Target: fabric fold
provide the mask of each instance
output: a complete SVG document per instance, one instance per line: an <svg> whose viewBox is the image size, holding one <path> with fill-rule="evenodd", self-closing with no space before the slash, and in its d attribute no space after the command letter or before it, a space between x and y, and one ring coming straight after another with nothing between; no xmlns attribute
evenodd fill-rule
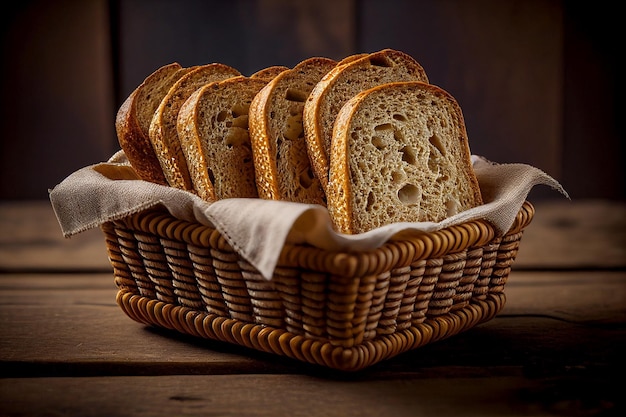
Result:
<svg viewBox="0 0 626 417"><path fill-rule="evenodd" d="M215 227L238 253L249 262L267 279L271 279L284 243L306 243L326 250L363 250L374 249L400 233L405 234L430 232L475 219L482 218L493 224L498 233L503 234L509 229L532 187L545 184L569 198L566 192L558 182L543 171L526 164L497 164L475 155L472 159L485 204L450 217L441 222L396 223L356 235L339 234L334 231L326 208L318 205L256 199L227 199L209 203L189 192L140 180L130 166L121 150L106 162L89 166L74 172L48 193L63 235L68 237L110 221L119 219L159 205L163 206L176 218Z"/></svg>

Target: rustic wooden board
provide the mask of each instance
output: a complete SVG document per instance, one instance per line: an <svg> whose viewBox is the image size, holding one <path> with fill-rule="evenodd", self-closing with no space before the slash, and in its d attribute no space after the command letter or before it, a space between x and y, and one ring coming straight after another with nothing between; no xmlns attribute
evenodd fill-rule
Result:
<svg viewBox="0 0 626 417"><path fill-rule="evenodd" d="M96 378L22 378L0 379L0 413L11 416L34 415L127 416L267 416L313 417L352 416L480 416L582 416L605 415L623 405L616 386L573 383L562 378L546 379L541 378L531 379L518 375L487 378L463 377L445 378L399 375L394 378L364 381L321 378L305 375L203 375L159 377L144 376Z"/></svg>
<svg viewBox="0 0 626 417"><path fill-rule="evenodd" d="M105 271L112 270L107 257L103 234L99 229L92 229L69 238L64 238L50 202L46 200L34 201L10 201L0 202L0 258L0 270L25 271L86 271L100 270Z"/></svg>
<svg viewBox="0 0 626 417"><path fill-rule="evenodd" d="M205 373L297 372L319 370L290 360L223 343L184 336L174 332L150 328L129 319L117 306L112 278L106 274L55 276L22 274L16 275L0 274L0 357L3 363L1 374L6 376L25 375L91 375ZM549 362L556 360L555 352L571 351L576 363L587 362L605 366L607 360L617 357L619 350L616 341L623 343L626 332L623 328L626 318L626 277L621 273L539 273L518 271L511 277L506 289L508 301L503 311L496 319L453 338L415 350L374 367L369 372L385 372L390 371L415 372L431 366L450 368L449 373L455 376L458 366L482 366L488 363L499 374L504 366L525 367L530 357ZM577 346L584 342L588 349L580 351ZM474 369L480 375L486 374L484 369Z"/></svg>
<svg viewBox="0 0 626 417"><path fill-rule="evenodd" d="M519 268L554 269L564 268L573 269L624 269L626 265L626 202L603 200L568 200L563 198L535 203L536 213L531 224L526 228L514 267Z"/></svg>
<svg viewBox="0 0 626 417"><path fill-rule="evenodd" d="M626 267L626 203L606 200L588 200L570 201L564 198L536 203L536 216L525 232L514 268L527 269L572 269L579 268L622 269ZM98 229L89 230L68 239L63 237L50 203L46 200L29 202L0 202L0 249L0 270L61 271L111 271L107 258L103 235Z"/></svg>

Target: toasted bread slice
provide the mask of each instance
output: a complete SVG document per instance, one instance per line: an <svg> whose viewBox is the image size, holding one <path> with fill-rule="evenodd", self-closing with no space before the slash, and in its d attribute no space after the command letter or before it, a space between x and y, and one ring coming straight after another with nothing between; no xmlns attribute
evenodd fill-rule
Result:
<svg viewBox="0 0 626 417"><path fill-rule="evenodd" d="M238 197L258 197L250 139L248 131L248 114L250 105L254 97L268 82L262 79L241 76L205 85L191 95L180 109L177 124L179 135L195 191L200 197L207 201Z"/></svg>
<svg viewBox="0 0 626 417"><path fill-rule="evenodd" d="M158 69L148 76L127 98L117 112L115 125L118 141L121 148L125 153L131 165L142 179L148 181L160 184L167 185L167 181L163 172L159 161L149 138L149 129L152 118L163 97L167 94L170 88L179 78L193 68L182 68L178 63L171 63Z"/></svg>
<svg viewBox="0 0 626 417"><path fill-rule="evenodd" d="M169 186L193 191L193 187L178 135L176 124L179 110L190 95L197 89L206 84L241 75L239 71L229 66L218 63L199 66L185 74L174 83L160 103L153 116L149 130L149 137Z"/></svg>
<svg viewBox="0 0 626 417"><path fill-rule="evenodd" d="M302 122L302 117L304 104L312 89L322 77L336 65L336 61L327 58L317 57L302 61L292 69L282 72L263 88L252 102L250 109L249 129L251 137L259 198L325 205L325 197L318 179L314 176L307 153Z"/></svg>
<svg viewBox="0 0 626 417"><path fill-rule="evenodd" d="M395 222L438 222L452 215L482 204L479 186L473 170L465 125L460 106L451 95L439 87L419 82L397 82L378 86L362 92L348 101L339 112L334 126L330 164L330 179L326 202L336 230L349 234L360 233Z"/></svg>
<svg viewBox="0 0 626 417"><path fill-rule="evenodd" d="M314 171L326 192L328 183L329 160L333 125L337 114L345 102L360 92L374 86L390 82L405 81L416 81L429 82L425 72L417 61L405 53L390 49L385 49L359 58L358 54L344 59L344 63L337 66L323 77L321 81L314 87L304 107L303 118L307 148Z"/></svg>

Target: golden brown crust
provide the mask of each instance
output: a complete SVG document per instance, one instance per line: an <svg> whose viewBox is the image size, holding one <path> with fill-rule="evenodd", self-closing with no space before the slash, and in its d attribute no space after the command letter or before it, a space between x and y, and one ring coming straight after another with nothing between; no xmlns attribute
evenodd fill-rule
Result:
<svg viewBox="0 0 626 417"><path fill-rule="evenodd" d="M148 126L145 121L145 113L152 115L158 103L155 97L147 98L149 94L164 96L175 81L187 71L177 63L172 63L159 68L147 77L128 97L120 107L116 115L115 127L119 144L121 148L125 153L130 163L142 179L159 184L168 185L161 168L159 161L150 141L148 131Z"/></svg>
<svg viewBox="0 0 626 417"><path fill-rule="evenodd" d="M250 118L249 129L255 167L257 188L260 198L274 200L280 200L280 193L277 179L278 174L274 156L276 151L274 139L269 136L269 125L268 114L265 109L273 93L276 78L259 92L251 104L249 112Z"/></svg>
<svg viewBox="0 0 626 417"><path fill-rule="evenodd" d="M302 61L291 70L285 71L277 76L257 94L250 107L250 129L259 196L266 199L283 200L325 205L325 197L318 179L313 177L303 135L298 134L298 123L302 131L302 117L303 102L310 91L323 75L337 64L334 60L321 57L314 57ZM291 132L284 132L287 128Z"/></svg>
<svg viewBox="0 0 626 417"><path fill-rule="evenodd" d="M187 98L196 90L205 84L241 75L238 70L220 63L213 63L200 66L182 76L172 85L155 112L149 128L149 137L161 166L166 179L169 185L178 188L191 191L193 187L177 131L177 119L179 110Z"/></svg>
<svg viewBox="0 0 626 417"><path fill-rule="evenodd" d="M208 176L208 171L207 162L203 153L202 148L200 133L196 127L199 125L198 114L195 110L198 98L202 93L202 87L193 93L185 102L179 111L177 122L177 131L192 183L193 191L201 198L209 202L216 201L216 196L214 187Z"/></svg>
<svg viewBox="0 0 626 417"><path fill-rule="evenodd" d="M275 65L277 66L272 66L264 68L252 74L249 78L259 78L270 81L283 72L290 69L289 67L280 65Z"/></svg>
<svg viewBox="0 0 626 417"><path fill-rule="evenodd" d="M410 56L400 51L389 49L385 49L361 57L359 53L346 58L332 70L323 77L310 94L304 109L303 119L307 149L316 175L320 180L323 188L327 193L329 165L332 131L332 125L337 114L346 101L361 91L379 84L394 81L417 81L428 82L427 76L422 66Z"/></svg>

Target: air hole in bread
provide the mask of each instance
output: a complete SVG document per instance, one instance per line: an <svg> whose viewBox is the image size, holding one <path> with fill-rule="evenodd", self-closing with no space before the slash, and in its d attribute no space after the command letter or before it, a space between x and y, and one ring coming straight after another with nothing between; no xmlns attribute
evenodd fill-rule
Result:
<svg viewBox="0 0 626 417"><path fill-rule="evenodd" d="M246 114L247 115L242 115L235 118L233 120L231 125L234 127L247 129L248 127L248 115Z"/></svg>
<svg viewBox="0 0 626 417"><path fill-rule="evenodd" d="M402 132L400 130L396 129L394 131L394 138L397 142L401 143L405 143L404 136Z"/></svg>
<svg viewBox="0 0 626 417"><path fill-rule="evenodd" d="M447 217L449 217L458 213L459 213L460 209L460 204L457 200L453 199L449 199L446 203L446 211Z"/></svg>
<svg viewBox="0 0 626 417"><path fill-rule="evenodd" d="M367 210L370 210L374 208L374 205L376 201L375 195L373 191L371 191L368 193L366 206Z"/></svg>
<svg viewBox="0 0 626 417"><path fill-rule="evenodd" d="M283 137L288 140L294 141L299 138L304 137L302 118L301 114L297 115L292 115L287 119L284 132L283 133Z"/></svg>
<svg viewBox="0 0 626 417"><path fill-rule="evenodd" d="M291 88L287 88L285 95L285 99L289 101L304 102L305 102L308 96L309 95L300 90Z"/></svg>
<svg viewBox="0 0 626 417"><path fill-rule="evenodd" d="M238 146L244 145L249 142L249 137L247 129L242 128L238 127L234 127L229 129L227 134L224 140L225 145L230 148Z"/></svg>
<svg viewBox="0 0 626 417"><path fill-rule="evenodd" d="M371 65L375 66L384 67L393 67L394 63L389 59L385 57L374 57L369 60L371 64Z"/></svg>
<svg viewBox="0 0 626 417"><path fill-rule="evenodd" d="M404 204L414 204L420 201L421 194L420 189L416 185L412 184L405 184L398 192L398 199Z"/></svg>
<svg viewBox="0 0 626 417"><path fill-rule="evenodd" d="M403 171L395 170L391 172L391 179L393 184L400 184L405 178L405 174Z"/></svg>
<svg viewBox="0 0 626 417"><path fill-rule="evenodd" d="M439 160L439 155L435 154L432 149L429 152L428 163L428 167L430 171L434 173L438 173L439 167L438 158Z"/></svg>
<svg viewBox="0 0 626 417"><path fill-rule="evenodd" d="M232 116L236 118L237 117L244 115L248 115L249 109L249 103L240 103L235 105L231 108Z"/></svg>
<svg viewBox="0 0 626 417"><path fill-rule="evenodd" d="M374 136L371 138L371 142L374 147L379 150L380 150L384 149L386 145L384 140L382 137L378 136Z"/></svg>
<svg viewBox="0 0 626 417"><path fill-rule="evenodd" d="M215 176L213 171L209 168L208 171L208 176L211 184L215 184Z"/></svg>
<svg viewBox="0 0 626 417"><path fill-rule="evenodd" d="M436 148L434 149L437 149L441 155L445 155L446 152L444 147L439 136L437 134L433 134L429 139L430 144Z"/></svg>
<svg viewBox="0 0 626 417"><path fill-rule="evenodd" d="M228 113L229 112L224 111L220 111L217 116L216 119L218 122L222 122L227 119Z"/></svg>
<svg viewBox="0 0 626 417"><path fill-rule="evenodd" d="M306 189L310 188L313 183L314 179L313 172L309 169L300 173L299 178L299 182L302 187Z"/></svg>
<svg viewBox="0 0 626 417"><path fill-rule="evenodd" d="M389 123L383 123L385 124L376 125L374 128L374 130L378 132L382 131L393 130L393 126Z"/></svg>
<svg viewBox="0 0 626 417"><path fill-rule="evenodd" d="M401 114L397 114L397 113L392 116L394 120L400 121L402 122L406 122L408 120L406 116Z"/></svg>
<svg viewBox="0 0 626 417"><path fill-rule="evenodd" d="M404 146L401 150L402 156L402 160L410 165L415 165L416 163L416 153L414 149L412 147L408 146Z"/></svg>

